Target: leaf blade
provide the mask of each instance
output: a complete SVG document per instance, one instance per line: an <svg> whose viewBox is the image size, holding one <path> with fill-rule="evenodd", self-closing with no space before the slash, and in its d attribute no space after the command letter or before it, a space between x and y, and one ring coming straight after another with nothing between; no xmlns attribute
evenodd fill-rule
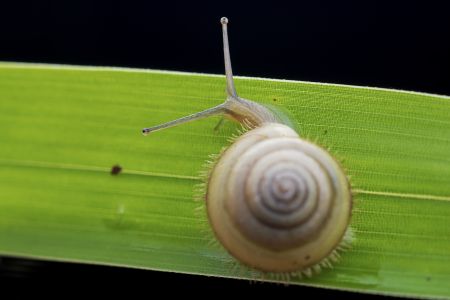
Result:
<svg viewBox="0 0 450 300"><path fill-rule="evenodd" d="M208 246L211 237L201 232L208 226L194 214L193 187L198 181L198 174L209 154L219 152L237 127L227 122L217 134L213 130L218 118L203 120L143 138L139 132L142 127L160 123L218 104L223 100L225 84L222 76L213 76L149 71L4 64L0 66L0 143L0 185L3 193L0 202L0 253L175 271L188 273L235 277L232 260L220 247ZM352 224L356 234L354 248L344 254L341 263L302 284L393 294L450 298L448 287L450 276L450 194L448 154L450 150L450 101L449 97L388 90L284 81L239 78L235 81L241 96L288 110L302 135L328 148L341 160L358 192ZM113 164L122 165L123 173L112 177L108 172Z"/></svg>

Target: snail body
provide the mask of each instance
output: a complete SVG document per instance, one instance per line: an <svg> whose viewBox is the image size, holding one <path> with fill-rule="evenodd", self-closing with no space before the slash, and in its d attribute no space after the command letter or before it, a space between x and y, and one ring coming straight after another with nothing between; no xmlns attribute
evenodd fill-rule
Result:
<svg viewBox="0 0 450 300"><path fill-rule="evenodd" d="M336 249L345 242L348 235L352 204L351 190L346 176L338 162L324 149L308 141L301 139L297 133L263 105L239 97L236 92L232 75L227 33L227 18L222 18L225 65L227 81L227 101L215 107L171 122L142 130L144 134L208 116L222 114L245 125L249 130L235 140L232 145L222 152L209 174L205 196L208 218L215 235L228 252L244 264L264 272L282 273L305 272L328 261L336 256Z"/></svg>

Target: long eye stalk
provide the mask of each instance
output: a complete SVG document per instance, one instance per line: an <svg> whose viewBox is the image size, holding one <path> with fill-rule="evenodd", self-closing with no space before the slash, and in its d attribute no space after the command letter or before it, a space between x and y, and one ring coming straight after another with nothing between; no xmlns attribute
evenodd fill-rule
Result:
<svg viewBox="0 0 450 300"><path fill-rule="evenodd" d="M182 118L165 123L155 126L142 129L142 134L147 135L152 132L167 128L168 128L192 121L204 118L215 115L223 114L227 112L227 101L219 105L191 115L183 117ZM224 53L225 69L227 85L227 95L232 98L236 99L238 98L236 90L234 84L231 63L229 48L228 36L227 29L228 20L226 17L222 17L220 21L221 21L223 34L223 43Z"/></svg>
<svg viewBox="0 0 450 300"><path fill-rule="evenodd" d="M221 21L223 34L223 44L224 54L225 70L227 82L227 95L236 98L238 97L235 87L233 78L231 62L229 46L228 35L227 28L228 20L226 17L222 17L220 21Z"/></svg>
<svg viewBox="0 0 450 300"><path fill-rule="evenodd" d="M204 118L215 115L222 114L224 113L225 105L221 104L219 105L194 114L177 119L172 121L155 126L147 128L142 129L142 134L147 135L152 132L176 126L185 123Z"/></svg>

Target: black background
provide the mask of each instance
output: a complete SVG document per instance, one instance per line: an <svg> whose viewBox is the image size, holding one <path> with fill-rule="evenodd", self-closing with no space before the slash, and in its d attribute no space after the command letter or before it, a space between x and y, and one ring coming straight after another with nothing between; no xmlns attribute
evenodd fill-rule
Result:
<svg viewBox="0 0 450 300"><path fill-rule="evenodd" d="M190 71L223 74L222 45L219 18L226 15L229 19L231 52L235 74L253 76L373 86L446 94L450 94L450 12L444 5L434 1L353 1L298 1L295 5L279 1L275 2L214 1L198 4L192 1L141 1L17 1L10 5L0 2L0 60L135 67Z"/></svg>
<svg viewBox="0 0 450 300"><path fill-rule="evenodd" d="M249 2L224 0L199 3L191 1L141 1L28 1L0 2L0 61L15 61L133 67L223 74L223 64L220 17L228 16L233 73L241 75L373 86L450 95L450 18L448 8L442 2L428 1L417 2L409 1L299 1L295 4L282 2ZM44 288L57 280L81 286L102 281L111 282L112 291L123 289L125 281L150 290L170 284L175 289L227 289L236 288L260 292L275 291L279 293L312 293L317 296L347 297L360 298L358 294L298 287L289 287L267 284L251 284L241 281L118 268L32 261L4 258L0 264L1 279L16 282L40 282Z"/></svg>

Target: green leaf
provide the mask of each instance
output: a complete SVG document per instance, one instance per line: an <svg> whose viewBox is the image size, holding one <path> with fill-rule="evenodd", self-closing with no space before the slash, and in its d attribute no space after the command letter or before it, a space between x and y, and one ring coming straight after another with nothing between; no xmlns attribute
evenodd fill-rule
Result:
<svg viewBox="0 0 450 300"><path fill-rule="evenodd" d="M198 175L209 155L219 152L238 126L228 121L217 131L213 130L219 118L206 119L142 137L141 128L167 121L219 104L224 100L225 76L141 70L0 63L0 254L90 263L114 265L218 276L249 278L253 273L236 271L234 261L220 246L212 246L204 212L194 213L199 203L193 201L195 185L199 183ZM372 88L250 78L237 78L236 86L242 97L281 108L289 112L301 135L329 148L342 162L351 178L356 195L352 223L356 239L351 250L343 254L341 262L310 279L291 280L291 283L359 291L421 297L450 297L450 97ZM120 174L111 176L111 167L117 164L124 168Z"/></svg>

